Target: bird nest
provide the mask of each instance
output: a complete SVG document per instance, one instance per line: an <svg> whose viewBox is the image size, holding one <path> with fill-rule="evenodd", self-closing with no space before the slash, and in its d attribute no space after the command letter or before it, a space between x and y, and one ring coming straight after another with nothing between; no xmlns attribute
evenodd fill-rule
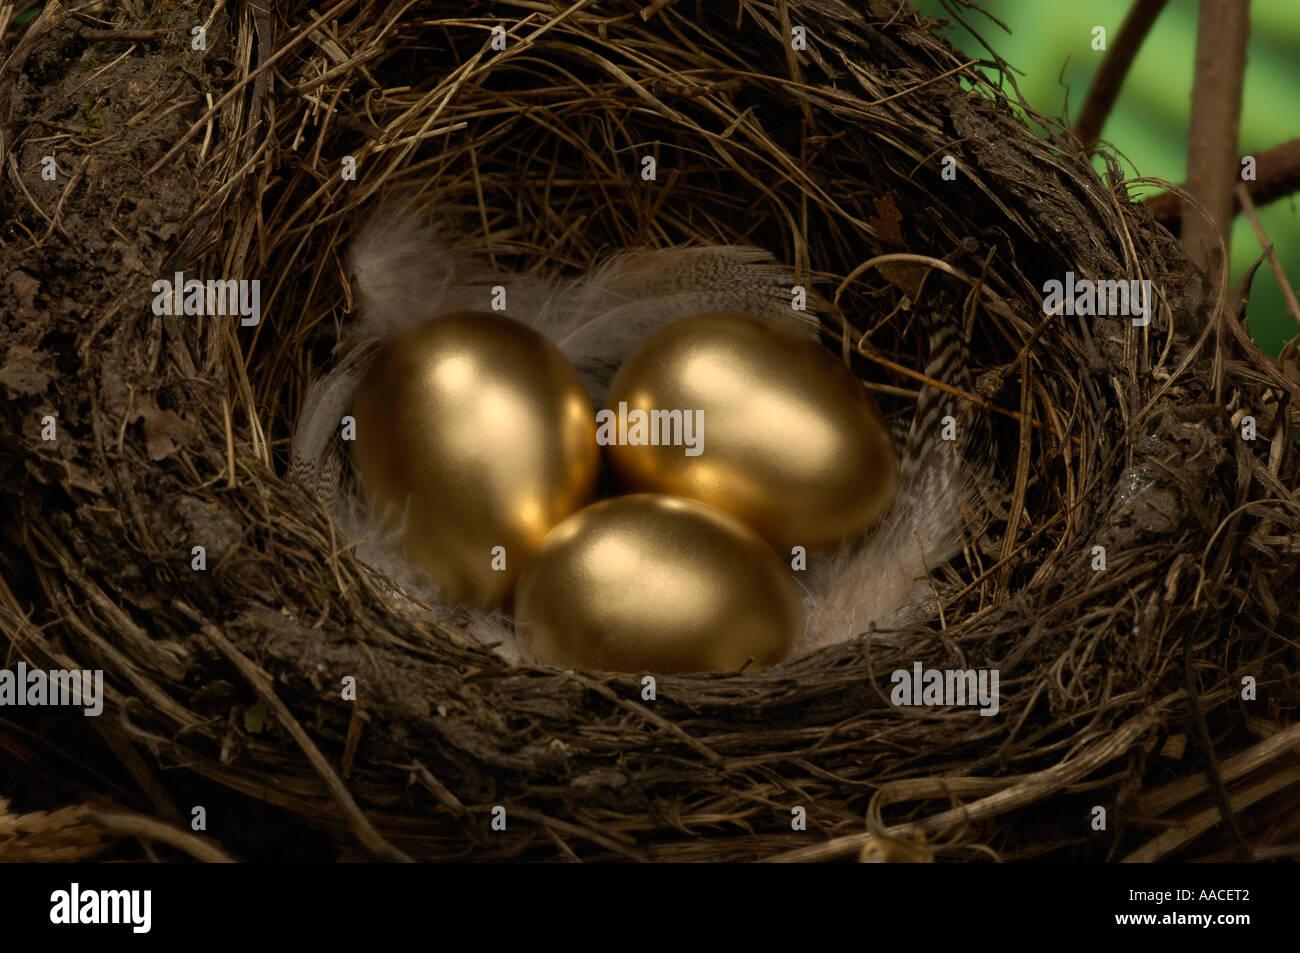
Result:
<svg viewBox="0 0 1300 953"><path fill-rule="evenodd" d="M1240 856L1300 827L1294 760L1300 543L1296 386L1250 343L1223 274L1203 276L1139 202L1112 154L1100 178L1067 130L1004 94L1005 63L963 57L907 6L881 0L753 0L744 4L368 1L198 7L149 0L110 23L50 3L28 24L7 23L0 91L5 316L0 321L2 539L0 609L6 666L104 670L104 714L94 719L52 708L3 710L1 792L18 812L100 802L177 824L208 808L206 837L234 857L326 858L356 848L387 858L730 860L873 856L972 859ZM327 368L353 303L341 252L366 209L393 192L417 199L456 224L456 245L503 270L575 275L619 247L733 243L766 248L836 307L822 337L871 384L887 417L910 420L927 355L914 305L937 306L969 342L971 390L952 395L988 416L1000 477L989 525L935 580L941 610L902 638L857 637L753 674L663 676L649 700L640 677L515 664L392 592L361 560L317 500L288 478L288 439L308 385ZM153 313L154 281L185 276L261 280L260 322ZM1152 320L1044 313L1044 283L1067 277L1151 281ZM892 704L891 672L996 669L999 709ZM107 808L73 812L80 832Z"/></svg>

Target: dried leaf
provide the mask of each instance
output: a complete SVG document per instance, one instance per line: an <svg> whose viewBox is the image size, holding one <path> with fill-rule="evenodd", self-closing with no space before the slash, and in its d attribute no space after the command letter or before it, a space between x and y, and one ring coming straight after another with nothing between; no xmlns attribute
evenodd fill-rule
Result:
<svg viewBox="0 0 1300 953"><path fill-rule="evenodd" d="M159 461L194 442L199 436L198 428L170 410L162 410L151 402L137 400L131 420L143 418L148 458L152 461Z"/></svg>
<svg viewBox="0 0 1300 953"><path fill-rule="evenodd" d="M47 390L53 376L41 367L50 359L46 353L22 346L14 346L8 351L4 365L0 369L0 383L14 397L41 394Z"/></svg>

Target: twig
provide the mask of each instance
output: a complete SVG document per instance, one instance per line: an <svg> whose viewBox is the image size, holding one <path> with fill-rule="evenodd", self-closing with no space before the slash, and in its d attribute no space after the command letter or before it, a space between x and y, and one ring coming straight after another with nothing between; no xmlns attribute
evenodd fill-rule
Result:
<svg viewBox="0 0 1300 953"><path fill-rule="evenodd" d="M1220 774L1225 783L1231 782L1289 753L1300 753L1300 723L1277 732L1249 749L1226 760L1220 766ZM1207 783L1203 773L1172 783L1141 797L1139 802L1143 811L1158 818L1174 807L1198 795L1206 789Z"/></svg>
<svg viewBox="0 0 1300 953"><path fill-rule="evenodd" d="M1293 845L1289 846L1274 846L1256 849L1256 857L1262 860L1267 859L1275 859L1288 858L1300 856L1300 845Z"/></svg>
<svg viewBox="0 0 1300 953"><path fill-rule="evenodd" d="M509 809L511 814L540 825L549 830L553 828L586 840L639 862L646 862L650 859L636 848L627 846L602 833L572 822L549 816L534 810L513 805Z"/></svg>
<svg viewBox="0 0 1300 953"><path fill-rule="evenodd" d="M109 42L128 42L157 40L171 35L172 31L166 29L144 30L122 29L97 29L78 27L75 32L80 37L92 42L104 41Z"/></svg>
<svg viewBox="0 0 1300 953"><path fill-rule="evenodd" d="M466 812L466 808L453 792L440 781L420 762L416 761L406 768L415 772L425 786L435 795L442 804L456 816L463 816Z"/></svg>
<svg viewBox="0 0 1300 953"><path fill-rule="evenodd" d="M1179 826L1162 832L1142 847L1123 858L1122 863L1144 863L1153 861L1165 856L1210 828L1218 821L1221 815L1221 809L1217 805L1193 816ZM1230 797L1231 809L1242 810L1273 793L1300 782L1300 767L1286 766L1265 778L1256 785Z"/></svg>
<svg viewBox="0 0 1300 953"><path fill-rule="evenodd" d="M1022 413L1002 407L991 400L938 380L933 379L921 372L896 362L878 353L868 344L860 343L855 348L856 352L869 361L947 393L965 400L991 413L996 413L1017 421L1022 419ZM1051 432L1050 428L1046 423L1039 421L1032 421L1030 425L1040 430ZM827 335L833 338L838 336L831 330ZM1071 438L1075 444L1079 444L1079 439L1075 436ZM910 392L902 391L903 396L908 396ZM884 391L882 386L873 388Z"/></svg>
<svg viewBox="0 0 1300 953"><path fill-rule="evenodd" d="M1076 122L1075 132L1087 152L1092 152L1132 64L1153 24L1168 0L1135 0L1116 37L1094 78Z"/></svg>
<svg viewBox="0 0 1300 953"><path fill-rule="evenodd" d="M1115 731L1105 735L1095 744L1047 769L1017 778L1006 778L1007 788L966 805L962 805L917 821L892 826L883 832L886 837L910 839L915 833L934 833L956 824L988 819L1030 803L1081 779L1123 754L1148 731L1163 720L1167 708L1183 699L1185 692L1181 690L1156 701ZM830 860L856 852L877 834L868 831L830 839L826 842L764 858L765 862L802 862ZM949 779L953 781L971 780L989 782L984 779Z"/></svg>
<svg viewBox="0 0 1300 953"><path fill-rule="evenodd" d="M91 809L85 812L86 819L111 834L133 836L170 845L186 852L197 860L210 863L235 863L233 859L210 841L156 819L137 814L103 812Z"/></svg>
<svg viewBox="0 0 1300 953"><path fill-rule="evenodd" d="M230 87L172 146L148 171L147 175L154 175L176 155L185 144L197 134L229 100L240 93L249 82L255 81L273 64L285 56L312 35L315 29L348 7L355 0L343 0L315 18L311 24L289 40L269 58Z"/></svg>
<svg viewBox="0 0 1300 953"><path fill-rule="evenodd" d="M68 11L56 0L52 0L46 4L37 18L27 26L7 58L0 61L0 78L18 69L35 49L50 42L53 38L49 35L67 19Z"/></svg>
<svg viewBox="0 0 1300 953"><path fill-rule="evenodd" d="M270 57L270 51L274 45L274 35L269 6L264 2L250 2L249 6L256 35L258 63L251 100L249 128L256 127L260 121L268 78L265 68Z"/></svg>
<svg viewBox="0 0 1300 953"><path fill-rule="evenodd" d="M1198 701L1199 690L1193 669L1192 638L1185 637L1183 652L1184 675L1187 691L1187 702L1192 719L1193 727L1204 756L1206 778L1213 794L1230 840L1238 859L1243 862L1252 862L1255 858L1245 839L1224 784L1217 757L1204 715Z"/></svg>
<svg viewBox="0 0 1300 953"><path fill-rule="evenodd" d="M1287 277L1264 228L1245 183L1239 182L1235 189L1237 199L1243 212L1249 221L1263 250L1267 256L1275 278L1280 288L1289 313L1300 326L1300 305L1288 281Z"/></svg>
<svg viewBox="0 0 1300 953"><path fill-rule="evenodd" d="M677 1L675 0L652 0L651 3L640 11L640 15L643 21L648 21L656 14L663 9Z"/></svg>
<svg viewBox="0 0 1300 953"><path fill-rule="evenodd" d="M1222 236L1225 257L1228 253L1234 202L1233 184L1239 178L1237 154L1241 100L1249 25L1249 0L1200 0L1195 76L1188 141L1188 191L1206 208L1206 215L1194 210L1183 217L1181 239L1190 258L1208 273L1217 237Z"/></svg>
<svg viewBox="0 0 1300 953"><path fill-rule="evenodd" d="M1292 396L1295 400L1300 400L1300 386L1285 375L1275 361L1261 351L1248 332L1232 313L1233 309L1224 309L1222 321L1232 333L1238 344L1249 360L1251 367L1266 377L1271 383Z"/></svg>
<svg viewBox="0 0 1300 953"><path fill-rule="evenodd" d="M621 697L605 684L572 670L567 670L564 675L651 723L668 733L676 736L691 748L715 765L722 763L722 758L710 748L690 735L678 725L634 701Z"/></svg>
<svg viewBox="0 0 1300 953"><path fill-rule="evenodd" d="M52 217L46 231L42 237L43 242L53 234L56 228L66 239L68 236L60 221L64 204L69 196L80 182L89 158L83 158L61 192Z"/></svg>
<svg viewBox="0 0 1300 953"><path fill-rule="evenodd" d="M1242 183L1247 189L1256 207L1261 207L1300 190L1300 139L1293 139L1256 155L1256 178ZM1176 192L1165 192L1146 199L1144 203L1156 219L1167 227L1171 227L1180 221L1182 216L1182 200ZM1239 196L1234 191L1234 201Z"/></svg>
<svg viewBox="0 0 1300 953"><path fill-rule="evenodd" d="M223 395L222 400L223 419L225 428L226 439L228 476L227 477L227 489L237 489L234 445L233 436L231 410L228 399Z"/></svg>
<svg viewBox="0 0 1300 953"><path fill-rule="evenodd" d="M206 621L195 609L176 599L172 604L177 611L199 625L200 630L239 671L253 688L261 700L295 740L341 809L355 835L377 857L411 863L410 857L387 842L364 815L346 787L307 733L276 694L259 668L233 645L214 625Z"/></svg>

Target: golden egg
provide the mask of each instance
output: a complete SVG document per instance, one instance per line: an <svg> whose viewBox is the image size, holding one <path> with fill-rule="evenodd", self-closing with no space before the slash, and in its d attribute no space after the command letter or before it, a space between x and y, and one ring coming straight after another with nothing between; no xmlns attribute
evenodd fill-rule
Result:
<svg viewBox="0 0 1300 953"><path fill-rule="evenodd" d="M778 547L823 548L859 534L879 521L891 505L897 483L897 459L892 439L875 401L848 368L814 340L773 321L738 312L708 312L670 324L648 337L621 366L611 384L597 434L616 478L627 490L666 493L697 499L737 516Z"/></svg>
<svg viewBox="0 0 1300 953"><path fill-rule="evenodd" d="M502 603L534 549L554 526L595 497L600 453L594 439L594 408L575 370L555 345L523 322L488 312L456 312L437 316L388 344L361 380L355 399L356 436L351 453L365 484L394 526L404 525L403 544L408 556L429 572L446 600L488 608Z"/></svg>
<svg viewBox="0 0 1300 953"><path fill-rule="evenodd" d="M803 625L802 605L791 575L764 540L737 519L696 501L655 494L639 494L604 500L579 511L552 530L535 553L520 582L515 605L516 628L535 661L604 671L671 673L738 670L753 658L749 671L781 661Z"/></svg>

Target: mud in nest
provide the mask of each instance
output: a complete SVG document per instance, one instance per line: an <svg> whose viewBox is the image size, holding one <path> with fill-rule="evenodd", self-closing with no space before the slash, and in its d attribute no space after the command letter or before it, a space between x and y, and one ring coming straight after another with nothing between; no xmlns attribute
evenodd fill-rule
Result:
<svg viewBox="0 0 1300 953"><path fill-rule="evenodd" d="M965 59L904 5L817 0L705 4L583 4L341 1L330 6L220 7L194 51L196 8L151 2L140 19L96 22L50 3L30 24L7 23L0 89L4 311L0 319L1 624L6 665L104 670L104 715L13 708L0 713L1 791L17 813L94 801L179 823L195 804L220 804L206 834L232 856L264 856L258 837L282 829L276 856L292 858L363 849L388 859L836 859L901 841L910 856L958 859L1229 857L1274 844L1300 828L1295 761L1300 573L1296 386L1251 345L1223 275L1202 276L1131 194L1117 157L1100 178L1059 122L1026 113L1000 89L1005 63ZM990 415L1003 479L995 521L937 580L942 612L902 640L853 639L753 675L661 677L650 701L639 678L511 664L384 590L310 495L286 479L288 437L308 384L325 369L352 306L341 253L367 208L389 193L417 196L501 269L576 273L616 247L743 243L768 249L836 303L843 320L824 329L826 345L849 358L891 417L910 418L926 353L912 306L942 305L970 343L976 392L958 395ZM261 280L261 322L154 315L152 283L174 275ZM932 668L998 670L999 710L893 706L890 672ZM1045 281L1085 278L1151 281L1154 319L1043 314ZM1256 419L1258 439L1241 439L1242 415ZM346 676L356 678L356 702L339 697ZM1092 830L1095 805L1107 809L1107 830ZM206 547L206 570L192 569L194 545ZM80 833L99 811L72 812Z"/></svg>

